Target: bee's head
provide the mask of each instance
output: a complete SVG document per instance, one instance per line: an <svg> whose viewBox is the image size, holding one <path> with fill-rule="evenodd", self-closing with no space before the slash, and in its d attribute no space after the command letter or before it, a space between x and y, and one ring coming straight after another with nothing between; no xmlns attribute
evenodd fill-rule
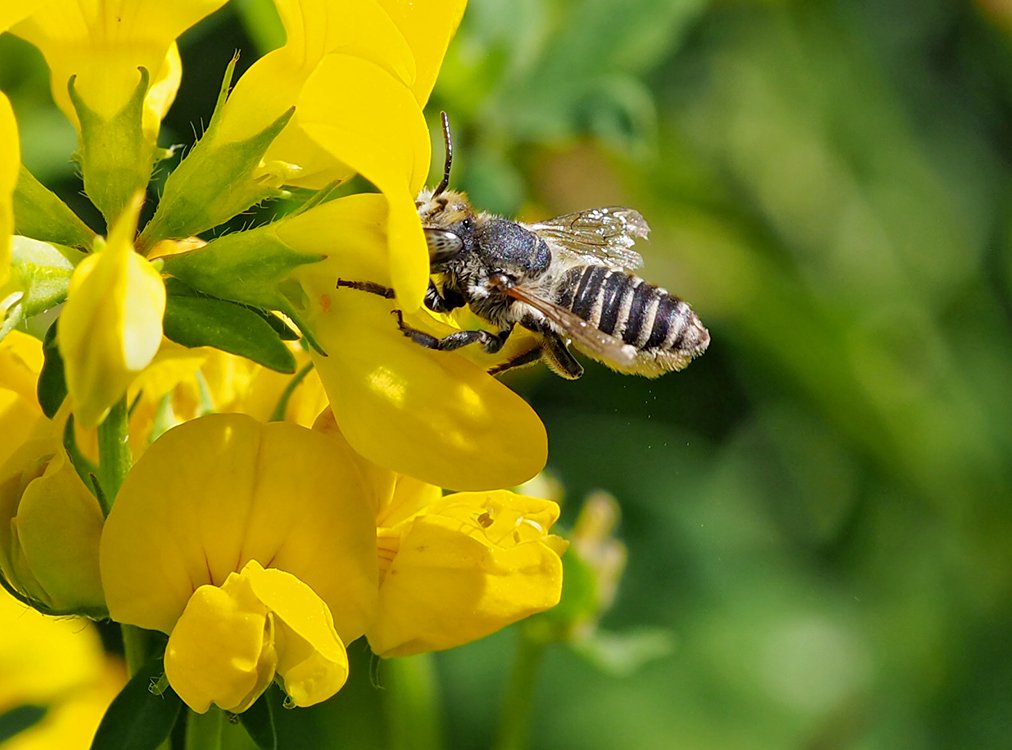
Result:
<svg viewBox="0 0 1012 750"><path fill-rule="evenodd" d="M423 227L441 229L450 229L458 224L465 218L473 219L474 211L464 193L449 190L438 193L429 188L421 190L415 201L416 208Z"/></svg>

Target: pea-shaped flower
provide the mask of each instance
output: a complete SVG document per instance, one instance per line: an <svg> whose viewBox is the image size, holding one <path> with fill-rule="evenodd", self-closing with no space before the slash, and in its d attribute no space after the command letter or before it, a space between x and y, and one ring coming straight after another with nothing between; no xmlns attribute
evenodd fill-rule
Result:
<svg viewBox="0 0 1012 750"><path fill-rule="evenodd" d="M562 563L560 558L568 542L548 532L560 513L557 503L504 491L454 493L441 498L437 490L408 478L397 483L390 505L381 511L381 521L377 533L381 578L379 603L376 621L367 634L372 651L388 658L454 647L486 636L510 624L557 605L562 592Z"/></svg>
<svg viewBox="0 0 1012 750"><path fill-rule="evenodd" d="M344 645L363 634L374 616L376 599L375 502L354 455L330 438L287 423L262 424L247 416L234 414L203 417L176 427L159 438L130 470L108 518L101 544L101 572L110 614L117 621L170 634L164 665L170 685L193 710L204 713L212 703L235 713L247 709L277 676L294 704L306 707L329 697L342 687L348 671Z"/></svg>

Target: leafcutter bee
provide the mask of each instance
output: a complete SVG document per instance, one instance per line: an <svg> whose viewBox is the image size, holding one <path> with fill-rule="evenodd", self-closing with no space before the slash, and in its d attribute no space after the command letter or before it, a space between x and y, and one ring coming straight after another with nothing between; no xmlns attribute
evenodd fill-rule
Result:
<svg viewBox="0 0 1012 750"><path fill-rule="evenodd" d="M465 306L497 330L462 330L441 338L406 325L399 311L395 311L402 332L422 347L447 351L478 343L487 353L499 352L517 325L536 333L539 344L531 350L489 371L493 373L541 360L562 378L577 379L584 371L569 349L569 345L616 371L652 377L683 368L694 358L706 351L710 334L687 303L631 272L642 264L641 256L631 249L637 238L646 238L650 229L639 212L623 207L602 207L564 215L544 222L526 224L474 210L464 193L448 189L452 156L452 143L447 115L441 114L446 152L443 178L436 188L423 190L415 201L428 244L432 274L440 281L430 280L425 297L426 307L439 313ZM367 282L339 280L337 284L393 297L392 290Z"/></svg>

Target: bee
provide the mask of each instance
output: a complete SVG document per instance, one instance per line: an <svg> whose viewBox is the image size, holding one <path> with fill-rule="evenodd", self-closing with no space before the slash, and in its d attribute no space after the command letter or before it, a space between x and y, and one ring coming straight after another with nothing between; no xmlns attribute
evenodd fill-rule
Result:
<svg viewBox="0 0 1012 750"><path fill-rule="evenodd" d="M441 114L446 153L442 181L433 189L423 190L415 201L429 248L431 271L441 282L430 281L425 297L425 306L436 312L447 312L465 306L497 330L462 330L440 338L406 325L399 310L395 312L401 331L419 345L446 352L477 343L490 355L500 351L517 325L537 334L538 346L490 370L493 374L541 360L558 375L577 380L584 372L569 346L619 372L652 377L684 368L693 358L703 353L709 344L709 333L686 302L632 273L643 261L632 247L637 238L646 238L650 229L639 211L620 207L602 207L564 215L544 222L525 224L475 210L463 193L448 189L452 159L452 142L447 115ZM371 283L339 280L338 285L371 291L392 299L393 291Z"/></svg>

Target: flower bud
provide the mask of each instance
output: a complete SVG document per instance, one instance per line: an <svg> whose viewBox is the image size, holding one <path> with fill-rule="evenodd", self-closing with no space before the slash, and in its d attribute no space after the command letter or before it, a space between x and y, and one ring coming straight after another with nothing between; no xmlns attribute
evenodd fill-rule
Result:
<svg viewBox="0 0 1012 750"><path fill-rule="evenodd" d="M11 456L0 471L0 568L8 582L39 610L50 613L104 614L105 606L98 564L99 542L104 520L99 504L80 479L59 442L54 437L27 442Z"/></svg>

